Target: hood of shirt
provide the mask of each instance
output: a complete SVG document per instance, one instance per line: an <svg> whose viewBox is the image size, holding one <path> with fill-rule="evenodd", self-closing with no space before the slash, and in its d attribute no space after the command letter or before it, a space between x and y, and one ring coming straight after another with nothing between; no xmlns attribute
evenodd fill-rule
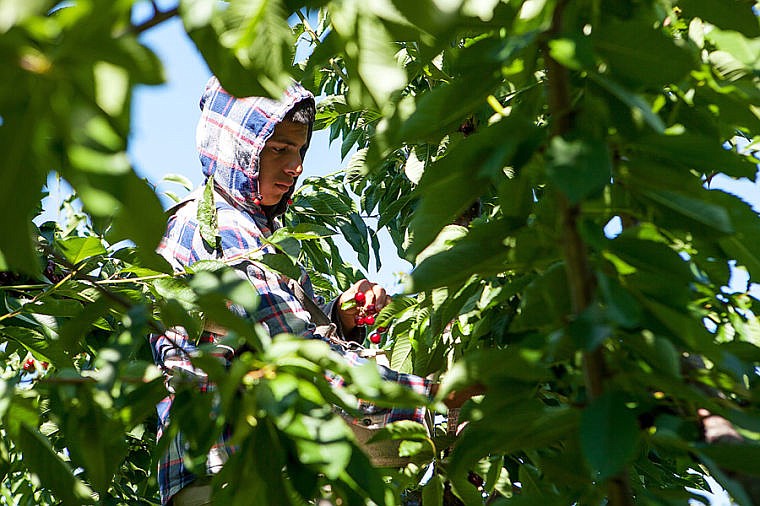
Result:
<svg viewBox="0 0 760 506"><path fill-rule="evenodd" d="M262 97L236 98L223 89L216 77L212 77L207 84L200 102L201 114L196 133L196 141L204 176L213 176L215 189L227 198L232 205L253 215L264 213L269 220L284 213L296 185L274 206L259 206L253 202L259 194L259 171L260 155L266 142L273 133L276 126L296 104L304 100L314 101L313 95L299 84L295 83L286 89L280 101ZM312 133L312 125L309 125L306 145L301 149L301 157L304 158Z"/></svg>

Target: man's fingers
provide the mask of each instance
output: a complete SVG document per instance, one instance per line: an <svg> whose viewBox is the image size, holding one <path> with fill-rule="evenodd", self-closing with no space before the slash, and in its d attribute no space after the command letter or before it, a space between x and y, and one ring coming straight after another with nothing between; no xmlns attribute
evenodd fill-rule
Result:
<svg viewBox="0 0 760 506"><path fill-rule="evenodd" d="M374 301L373 301L376 307L376 310L379 311L388 304L388 298L386 290L381 286L375 284L372 288Z"/></svg>
<svg viewBox="0 0 760 506"><path fill-rule="evenodd" d="M355 283L346 293L348 295L355 298L355 293L362 293L364 297L359 305L363 307L373 306L377 312L389 304L391 300L386 291L382 286L364 279Z"/></svg>

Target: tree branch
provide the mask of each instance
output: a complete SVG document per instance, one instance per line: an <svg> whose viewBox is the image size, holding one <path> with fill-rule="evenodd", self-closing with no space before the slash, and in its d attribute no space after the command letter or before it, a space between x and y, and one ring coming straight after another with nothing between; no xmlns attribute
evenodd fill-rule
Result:
<svg viewBox="0 0 760 506"><path fill-rule="evenodd" d="M592 303L596 283L594 276L589 266L587 249L578 230L577 219L581 209L578 204L571 205L563 193L558 193L557 198L561 215L560 223L563 233L562 244L573 312L576 317ZM545 41L542 46L547 65L548 103L551 120L551 137L562 137L573 129L573 112L570 90L570 77L567 69L551 57L548 45ZM584 353L583 360L584 377L589 398L593 400L603 393L606 374L603 347L598 347L593 351ZM633 504L633 496L626 469L618 475L609 480L607 494L610 506L627 506ZM549 36L556 37L562 33L563 15L568 2L564 0L559 0L555 6Z"/></svg>
<svg viewBox="0 0 760 506"><path fill-rule="evenodd" d="M154 3L154 15L148 20L138 25L133 25L125 32L134 35L138 35L178 15L179 13L179 6L165 11L159 11Z"/></svg>

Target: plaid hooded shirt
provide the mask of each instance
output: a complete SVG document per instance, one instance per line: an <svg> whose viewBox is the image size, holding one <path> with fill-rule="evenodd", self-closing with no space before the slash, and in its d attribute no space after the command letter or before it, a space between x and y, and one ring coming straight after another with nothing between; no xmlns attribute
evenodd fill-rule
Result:
<svg viewBox="0 0 760 506"><path fill-rule="evenodd" d="M314 100L312 94L296 83L287 89L279 101L261 97L236 98L227 93L213 76L207 84L200 105L202 113L197 130L196 139L204 175L213 177L220 247L212 250L206 247L200 233L198 206L203 187L194 192L175 208L168 220L167 230L157 250L178 273L199 260L228 260L258 250L268 253L275 252L261 240L271 235L278 225L278 217L285 212L293 188L266 212L253 201L258 194L259 156L275 127L296 104L303 100ZM281 276L246 261L238 267L259 293L260 301L257 315L248 315L263 325L272 336L282 333L290 333L308 338L327 339L318 333L309 313L301 304ZM152 335L150 341L155 360L166 376L169 395L157 405L159 422L158 435L159 439L168 425L173 398L171 375L180 372L195 378L202 392L212 389L204 373L192 365L190 358L196 351L196 345L181 328L174 328L161 335ZM158 465L158 479L162 504L167 504L172 496L197 478L185 468L183 461L186 445L180 433L170 442ZM422 378L397 372L378 365L381 377L405 385L422 395L430 395L430 382ZM209 475L218 472L234 448L226 444L231 434L227 430L208 454L206 470ZM385 423L403 419L423 422L424 408L387 410ZM363 364L367 360L350 351L339 350L349 365ZM299 282L307 296L314 298L311 283L304 272ZM219 346L221 359L232 360L234 353ZM334 386L339 388L344 381L337 376L327 376ZM216 335L204 333L205 342L215 343ZM334 302L328 306L326 313L331 315ZM301 152L302 158L308 146L308 140Z"/></svg>

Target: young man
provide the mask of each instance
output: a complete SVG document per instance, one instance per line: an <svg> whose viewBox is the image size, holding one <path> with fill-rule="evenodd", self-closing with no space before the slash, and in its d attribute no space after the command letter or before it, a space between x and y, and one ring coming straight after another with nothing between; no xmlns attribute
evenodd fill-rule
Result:
<svg viewBox="0 0 760 506"><path fill-rule="evenodd" d="M173 209L159 251L178 272L197 261L207 259L230 259L253 250L274 251L262 241L278 227L278 219L285 211L297 180L303 171L302 162L310 141L315 112L314 96L299 85L291 86L279 101L258 97L236 98L224 91L216 78L210 78L200 103L202 114L197 131L197 143L203 170L208 182L213 180L220 244L219 248L209 248L202 239L197 214L203 188L195 192ZM261 296L257 315L248 315L263 325L272 336L285 332L309 338L328 339L318 332L309 312L284 277L246 261L239 267ZM169 445L159 464L158 480L163 504L210 504L211 487L187 470L183 463L185 444L180 433ZM196 348L182 329L171 329L163 335L151 337L151 343L156 361L169 378L180 369L199 378L203 390L203 372L193 368L190 359ZM345 336L355 330L356 309L341 310L341 303L363 292L367 304L374 304L379 311L390 301L384 288L362 279L324 309L336 326L339 334ZM423 378L399 373L380 367L383 378L408 386L421 395L431 395L431 383ZM206 469L208 475L218 472L229 456L226 434L208 454ZM403 419L423 421L424 408L388 410L385 422ZM168 422L173 396L169 395L159 406L159 439ZM297 282L308 297L315 297L307 276ZM363 362L354 353L343 351L345 358L351 364ZM231 349L225 359L234 359ZM210 334L211 344L217 336Z"/></svg>

